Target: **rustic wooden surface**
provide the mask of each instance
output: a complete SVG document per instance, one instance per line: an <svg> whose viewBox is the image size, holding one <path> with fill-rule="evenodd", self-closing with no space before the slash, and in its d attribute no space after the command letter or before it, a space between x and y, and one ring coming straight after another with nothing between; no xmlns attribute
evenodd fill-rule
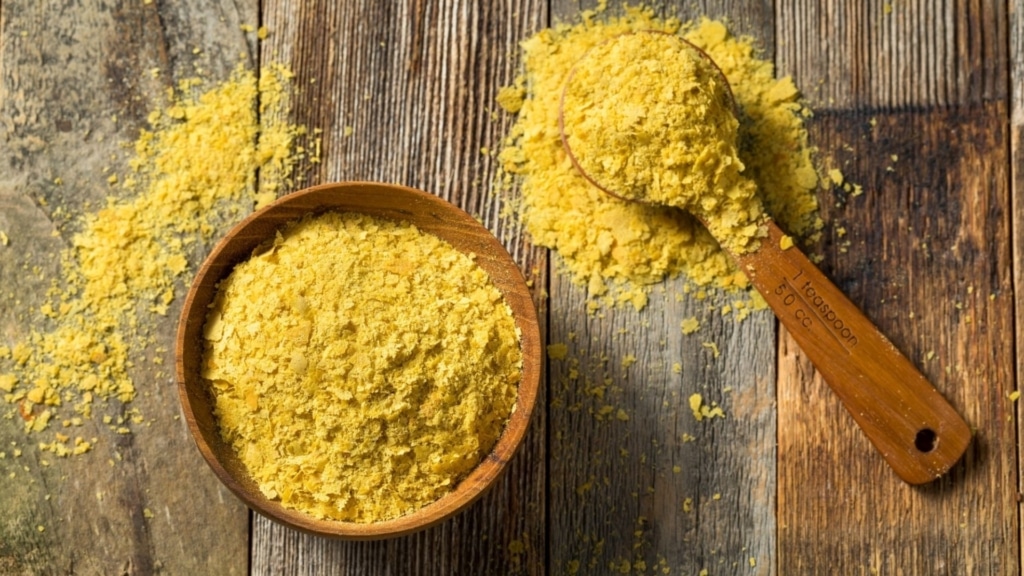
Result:
<svg viewBox="0 0 1024 576"><path fill-rule="evenodd" d="M682 337L680 319L706 315L700 303L674 297L682 283L670 281L641 314L625 308L588 317L582 292L558 273L558 259L536 249L489 191L498 165L481 148L496 149L511 119L495 111L494 94L516 75L518 41L597 2L558 0L355 2L258 0L162 2L0 0L0 226L13 240L0 250L0 343L25 336L24 310L39 304L74 223L54 209L63 204L71 215L108 192L102 169L158 103L166 82L194 74L193 48L202 47L202 67L212 79L224 78L244 52L252 65L281 60L296 72L295 121L323 129L323 163L305 167L297 186L344 179L373 179L421 188L456 202L496 232L533 282L549 341L569 344L569 360L549 362L546 391L526 443L497 487L461 516L421 534L380 543L348 543L305 536L248 513L206 470L180 422L170 374L140 374L138 406L154 424L81 458L56 461L26 449L23 457L0 460L0 574L569 574L659 573L684 574L1015 574L1021 567L1019 409L1008 397L1024 367L1024 316L1015 294L1024 288L1024 245L1015 236L1024 224L1021 136L1024 123L1024 9L1019 2L844 1L658 2L660 14L729 16L736 31L753 36L783 74L790 74L817 111L809 126L822 159L865 187L863 196L823 192L823 269L923 371L977 432L967 457L948 478L922 488L907 487L889 470L773 317L760 313L739 324L709 315L699 335ZM686 400L695 391L722 405L728 417L696 423ZM30 442L12 420L0 419L0 448ZM241 23L268 26L269 39L258 44L238 28ZM586 387L612 379L602 400ZM629 419L598 417L605 404ZM722 354L717 359L703 343L715 342ZM145 73L156 66L165 71L158 80ZM169 345L174 327L158 328ZM623 369L626 354L638 361Z"/></svg>
<svg viewBox="0 0 1024 576"><path fill-rule="evenodd" d="M785 6L778 15L780 37L792 39L776 52L780 72L793 75L797 85L821 87L808 93L818 113L812 134L848 176L864 186L865 194L856 198L826 197L823 216L831 225L824 244L824 268L951 401L977 433L963 463L945 479L922 488L905 486L872 454L870 445L848 424L850 419L783 333L780 339L779 422L779 565L799 573L824 566L843 565L867 571L916 574L1017 573L1019 535L1015 409L1007 394L1015 389L1013 340L1015 299L1012 283L1009 173L1007 7L997 3L892 3L892 13L853 2L823 9L819 2L808 1ZM845 238L834 231L845 226Z"/></svg>
<svg viewBox="0 0 1024 576"><path fill-rule="evenodd" d="M165 89L178 79L196 75L196 63L213 79L225 79L237 62L238 54L253 49L239 32L239 23L258 19L257 3L180 2L173 6L100 0L70 2L0 1L0 159L0 226L10 238L10 245L0 248L0 340L9 345L28 336L27 310L38 309L50 280L60 273L58 253L69 244L85 202L101 203L111 191L101 170L106 166L122 169L111 157L123 158L122 142L134 140L149 110L163 105ZM152 424L139 426L134 434L118 435L99 422L99 415L117 411L96 403L97 419L86 421L82 436L100 439L93 451L82 457L62 459L34 448L40 438L24 435L19 418L0 420L0 444L8 457L0 461L0 574L201 574L242 574L246 573L248 522L246 509L208 473L180 419L172 372L136 358L135 380L138 398L131 404ZM173 366L174 307L169 321L153 329L162 346L163 366ZM13 458L14 442L24 451L21 458ZM157 79L148 72L155 67L162 71Z"/></svg>

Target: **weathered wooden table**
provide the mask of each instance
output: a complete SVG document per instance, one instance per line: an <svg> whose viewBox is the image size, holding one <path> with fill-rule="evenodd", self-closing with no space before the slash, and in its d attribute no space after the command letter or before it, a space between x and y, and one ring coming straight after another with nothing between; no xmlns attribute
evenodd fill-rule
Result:
<svg viewBox="0 0 1024 576"><path fill-rule="evenodd" d="M48 284L21 268L26 261L50 274L59 271L54 255L65 245L50 200L77 205L104 197L103 160L134 135L161 96L139 80L158 67L166 83L194 74L189 54L201 47L210 78L225 78L243 52L251 65L280 60L297 73L294 121L323 129L323 159L298 185L356 178L396 182L434 192L478 216L500 237L533 280L548 341L568 343L582 370L607 371L616 404L628 410L629 422L595 420L593 400L568 380L569 363L549 362L544 396L526 443L497 487L461 516L427 531L393 541L354 544L306 536L252 515L207 471L179 418L175 384L166 376L139 383L137 405L153 424L104 442L82 457L46 460L31 450L0 461L0 574L618 574L1013 574L1021 568L1019 409L1013 401L1024 315L1015 293L1024 287L1024 245L1014 232L1024 226L1020 195L1024 113L1024 4L1006 1L679 1L679 15L729 17L736 31L754 36L782 75L791 75L817 113L810 123L813 143L866 192L848 200L822 193L824 270L931 379L977 432L967 455L949 476L925 487L909 487L888 469L771 314L712 323L703 338L683 338L677 326L701 306L690 300L656 299L641 314L625 309L588 317L583 293L553 268L554 260L499 214L503 201L489 192L498 165L481 148L497 148L510 120L492 116L495 95L517 72L517 41L581 9L577 2L553 0L360 2L257 0L43 0L0 0L0 227L19 236L0 252L0 344L24 338L21 310L39 304ZM723 404L727 419L696 423L686 400L695 391ZM0 445L29 442L16 419L0 419ZM240 30L240 24L266 25L272 34L262 44ZM710 339L723 351L716 360L701 343ZM624 370L617 359L633 353L638 362ZM174 322L158 329L169 346ZM77 186L53 187L55 173Z"/></svg>

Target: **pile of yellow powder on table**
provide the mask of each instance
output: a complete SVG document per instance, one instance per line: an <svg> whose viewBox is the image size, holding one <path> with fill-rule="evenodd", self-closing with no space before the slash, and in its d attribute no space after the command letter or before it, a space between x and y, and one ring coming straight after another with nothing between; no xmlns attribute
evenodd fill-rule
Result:
<svg viewBox="0 0 1024 576"><path fill-rule="evenodd" d="M113 404L102 418L116 432L129 433L131 424L141 422L145 416L123 406L138 394L133 377L148 356L155 365L147 368L151 376L162 376L162 351L152 335L159 325L172 326L176 320L168 316L169 307L189 280L190 262L224 225L251 211L256 201L272 199L286 183L292 169L305 154L296 142L306 131L287 122L291 72L276 64L257 72L239 67L226 82L205 90L201 79L187 79L168 91L168 106L149 114L150 129L142 130L134 145L127 173L103 176L115 190L102 209L81 216L69 247L61 256L61 279L53 281L45 305L22 313L32 328L27 339L10 345L0 342L0 390L28 431L41 433L39 447L61 456L89 451L93 442L72 432L91 416L96 399ZM53 432L51 422L57 422L63 432Z"/></svg>
<svg viewBox="0 0 1024 576"><path fill-rule="evenodd" d="M219 429L266 496L315 517L357 522L375 522L404 516L446 495L495 445L515 404L523 364L519 334L510 309L485 272L468 256L436 237L409 225L357 214L329 213L305 218L285 228L221 282L204 330L203 379L209 382Z"/></svg>
<svg viewBox="0 0 1024 576"><path fill-rule="evenodd" d="M710 20L684 24L677 20L656 18L650 9L627 8L623 17L603 16L587 13L579 24L565 24L541 31L522 43L523 74L497 95L500 106L517 116L500 156L506 176L503 186L520 184L521 194L517 211L534 243L556 250L565 269L577 283L588 286L592 310L601 304L630 302L640 309L646 304L648 286L682 273L701 295L711 288L733 291L746 290L750 284L707 230L683 210L617 199L600 190L578 173L562 146L559 124L559 106L568 74L588 51L607 43L606 67L622 69L631 55L611 52L610 40L629 32L654 31L680 35L708 54L726 76L739 111L735 155L742 165L746 192L755 185L764 208L789 234L814 242L823 224L817 214L816 188L820 185L803 121L811 113L798 102L798 93L790 78L775 79L772 63L759 57L751 40L732 37L723 23ZM634 161L636 181L642 183L656 165L653 159L631 159L627 142L610 142L604 150L606 161ZM628 121L629 107L626 102L604 117L590 117L591 123L607 122L609 138L629 135L610 127L617 121ZM756 293L740 293L751 301L737 317L765 304ZM567 123L580 110L567 106ZM601 82L591 79L592 88L601 90ZM741 218L753 221L758 214L750 213Z"/></svg>

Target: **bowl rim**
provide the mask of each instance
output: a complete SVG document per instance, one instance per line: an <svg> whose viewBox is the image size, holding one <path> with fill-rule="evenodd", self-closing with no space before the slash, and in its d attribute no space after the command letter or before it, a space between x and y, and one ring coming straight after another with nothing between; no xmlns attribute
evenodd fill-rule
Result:
<svg viewBox="0 0 1024 576"><path fill-rule="evenodd" d="M364 181L326 183L293 192L249 215L218 240L195 274L183 304L175 341L175 371L180 404L189 432L208 466L226 487L253 510L277 522L310 534L356 540L391 538L417 532L453 516L481 497L502 473L524 439L537 398L543 366L542 342L536 307L522 271L498 239L477 220L457 206L433 194L405 186ZM398 220L409 220L424 232L436 235L464 253L472 252L510 306L520 334L523 369L513 410L493 449L445 496L407 515L387 521L365 523L318 519L265 497L247 475L230 446L219 438L198 367L202 357L202 331L207 314L195 312L197 306L205 310L216 291L216 286L241 261L250 257L254 248L286 223L306 215L332 211L356 211ZM442 234L466 234L466 245L454 243ZM343 200L366 210L345 209L341 204L324 204L324 199L339 202ZM469 245L480 247L479 251L467 250Z"/></svg>

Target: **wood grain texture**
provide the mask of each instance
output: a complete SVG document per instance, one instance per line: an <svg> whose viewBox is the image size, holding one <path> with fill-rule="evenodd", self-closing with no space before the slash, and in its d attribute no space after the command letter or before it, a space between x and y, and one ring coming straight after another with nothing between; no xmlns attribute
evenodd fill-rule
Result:
<svg viewBox="0 0 1024 576"><path fill-rule="evenodd" d="M709 311L706 304L674 297L682 292L682 281L667 282L665 295L657 294L640 314L624 308L587 317L581 288L552 277L551 341L568 344L568 358L550 363L551 409L550 568L560 574L578 563L582 574L599 574L647 566L655 572L666 566L674 573L695 574L702 569L725 573L748 568L753 558L758 568L754 573L769 573L774 562L774 324L769 314L759 314L740 324ZM705 404L717 403L725 410L725 418L696 421L688 402L692 394L701 394ZM680 321L693 315L702 320L701 332L683 336Z"/></svg>
<svg viewBox="0 0 1024 576"><path fill-rule="evenodd" d="M895 108L976 104L1005 98L1007 87L1007 3L992 1L873 0L866 2L819 2L812 0L794 0L777 3L778 40L777 62L781 73L790 75L816 109L829 108L876 107Z"/></svg>
<svg viewBox="0 0 1024 576"><path fill-rule="evenodd" d="M823 215L827 222L823 269L923 372L975 429L975 438L963 462L947 478L918 489L903 485L876 456L785 331L780 340L779 423L779 560L781 573L832 573L838 565L853 571L913 574L1016 574L1018 528L1014 410L1006 395L1014 388L1013 311L1010 252L1005 5L994 3L799 3L779 5L779 72L793 74L821 105L813 125L812 138L851 181L864 185L862 197L837 191L825 196Z"/></svg>
<svg viewBox="0 0 1024 576"><path fill-rule="evenodd" d="M767 312L756 314L741 323L720 314L717 308L683 293L685 280L676 278L653 290L649 305L638 313L628 306L587 315L586 292L562 274L551 275L550 341L568 345L567 360L550 362L550 571L560 575L578 568L579 574L648 573L696 574L705 569L714 574L773 574L775 561L775 319ZM761 5L708 2L699 7L681 3L657 3L656 12L688 19L703 14L732 18L735 32L753 35L770 56L772 44L772 12ZM705 404L718 403L727 416L697 422L688 401L692 394L701 394ZM580 7L574 2L555 2L552 17L569 21ZM699 333L683 335L680 322L694 315L702 322Z"/></svg>
<svg viewBox="0 0 1024 576"><path fill-rule="evenodd" d="M1024 228L1024 2L1016 1L1010 3L1008 18L1009 37L1010 117L1009 129L1010 139L1010 192L1011 232L1010 239L1013 277L1015 353L1016 357L1014 390L1018 392L1021 386L1020 380L1024 372L1024 301L1020 296L1024 291L1024 239L1021 232ZM1021 446L1022 431L1021 408L1019 400L1015 412L1017 439L1017 498L1018 502L1017 569L1019 574L1024 563L1024 526L1020 525L1020 502L1024 493L1024 474L1020 471L1024 465L1024 450Z"/></svg>
<svg viewBox="0 0 1024 576"><path fill-rule="evenodd" d="M26 339L51 278L60 278L59 254L79 227L82 211L111 194L104 168L124 169L121 143L135 139L150 109L163 104L164 91L180 78L195 76L199 66L210 79L225 78L249 46L238 28L239 20L256 18L256 3L187 1L168 5L83 0L68 2L5 1L0 7L0 185L0 228L10 236L10 244L0 248L0 343L10 345ZM168 352L162 359L170 366L176 307L164 323L151 327L157 346L133 357L137 398L130 406L139 410L147 421L131 434L118 435L98 420L103 413L119 416L120 407L96 405L96 419L88 420L78 434L99 439L91 453L72 458L59 458L34 448L42 438L23 434L20 418L0 418L0 449L8 455L0 463L0 574L151 574L155 572L242 574L247 562L247 518L244 510L203 466L178 415L171 373L142 359ZM15 446L23 449L21 458L12 457ZM2 411L8 417L12 408L4 404ZM159 78L148 71L159 68Z"/></svg>
<svg viewBox="0 0 1024 576"><path fill-rule="evenodd" d="M267 2L262 6L262 23L271 31L260 56L264 62L281 60L294 70L300 91L294 102L295 121L323 129L323 158L298 185L354 179L398 183L434 193L460 206L496 233L541 295L546 264L543 253L529 246L517 224L500 215L505 200L491 193L497 165L492 155L480 153L482 148L497 149L510 121L504 114L494 114L497 90L514 79L516 43L540 26L546 10L537 2L480 3L411 1L403 3ZM252 571L257 574L545 574L545 417L542 400L523 446L493 490L462 514L434 528L412 536L381 542L337 542L300 534L254 516Z"/></svg>

